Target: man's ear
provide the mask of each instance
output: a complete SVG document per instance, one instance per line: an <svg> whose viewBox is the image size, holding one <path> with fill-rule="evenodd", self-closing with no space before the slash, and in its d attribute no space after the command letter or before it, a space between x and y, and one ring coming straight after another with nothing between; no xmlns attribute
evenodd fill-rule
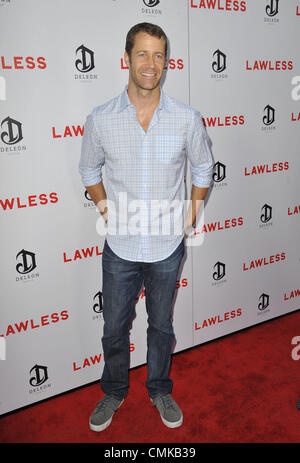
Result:
<svg viewBox="0 0 300 463"><path fill-rule="evenodd" d="M125 51L124 55L124 59L127 67L129 68L130 66L130 61L128 53Z"/></svg>

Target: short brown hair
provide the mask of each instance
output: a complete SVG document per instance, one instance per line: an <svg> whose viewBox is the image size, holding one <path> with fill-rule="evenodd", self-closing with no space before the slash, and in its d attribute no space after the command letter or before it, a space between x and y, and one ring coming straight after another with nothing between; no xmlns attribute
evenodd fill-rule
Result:
<svg viewBox="0 0 300 463"><path fill-rule="evenodd" d="M130 59L132 49L134 45L135 37L139 32L145 32L152 36L159 38L163 38L165 42L165 57L167 56L168 46L167 41L167 37L165 33L160 26L150 23L145 22L134 25L127 34L126 41L125 49Z"/></svg>

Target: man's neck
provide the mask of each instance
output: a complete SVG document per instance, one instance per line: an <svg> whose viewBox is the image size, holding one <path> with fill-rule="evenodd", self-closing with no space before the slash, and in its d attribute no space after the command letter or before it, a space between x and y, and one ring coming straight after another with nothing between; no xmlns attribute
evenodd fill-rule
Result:
<svg viewBox="0 0 300 463"><path fill-rule="evenodd" d="M158 106L160 99L160 89L159 85L156 89L150 90L146 90L139 88L134 85L130 85L129 82L127 91L130 102L135 106L137 111L145 111L149 110L154 109Z"/></svg>

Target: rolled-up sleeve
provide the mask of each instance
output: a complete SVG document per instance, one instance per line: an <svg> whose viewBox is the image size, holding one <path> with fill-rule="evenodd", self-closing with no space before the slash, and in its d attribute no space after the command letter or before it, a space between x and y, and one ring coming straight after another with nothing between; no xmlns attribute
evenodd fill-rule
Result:
<svg viewBox="0 0 300 463"><path fill-rule="evenodd" d="M82 142L81 151L81 155L79 163L79 172L81 176L84 186L90 186L98 184L102 181L102 168L105 162L104 152L101 146L99 135L95 126L95 124L92 113L87 118L84 127L84 132Z"/></svg>
<svg viewBox="0 0 300 463"><path fill-rule="evenodd" d="M210 142L203 123L201 115L198 111L194 111L193 120L188 132L187 143L187 154L190 164L192 185L202 188L208 188L211 184L213 169L213 159L210 147Z"/></svg>

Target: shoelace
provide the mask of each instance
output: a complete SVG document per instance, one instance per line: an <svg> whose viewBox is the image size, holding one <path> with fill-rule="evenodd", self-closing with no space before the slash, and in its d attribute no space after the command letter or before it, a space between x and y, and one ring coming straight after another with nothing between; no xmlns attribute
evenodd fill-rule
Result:
<svg viewBox="0 0 300 463"><path fill-rule="evenodd" d="M96 407L99 411L101 408L105 408L111 400L112 399L108 396L104 396L104 398L97 403Z"/></svg>
<svg viewBox="0 0 300 463"><path fill-rule="evenodd" d="M176 407L175 407L171 397L169 394L165 394L167 395L161 395L161 399L165 408L174 408L172 409L176 410Z"/></svg>

